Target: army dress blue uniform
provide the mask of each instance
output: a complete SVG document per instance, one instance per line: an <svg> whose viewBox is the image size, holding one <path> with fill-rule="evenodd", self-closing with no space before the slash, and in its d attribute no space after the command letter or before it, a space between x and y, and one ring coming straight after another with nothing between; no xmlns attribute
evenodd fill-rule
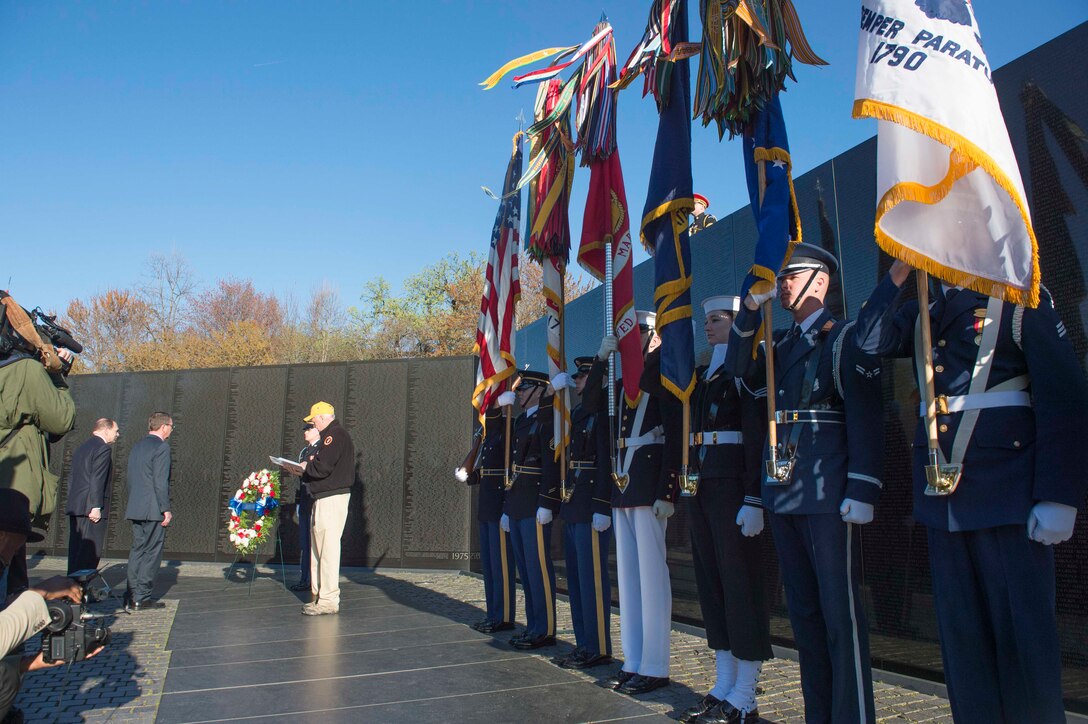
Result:
<svg viewBox="0 0 1088 724"><path fill-rule="evenodd" d="M860 595L860 545L858 525L842 520L840 506L846 498L873 506L881 491L883 420L879 359L863 354L856 348L850 322L835 320L824 307L786 332L775 333L775 394L779 442L792 447L793 472L785 485L763 475L762 496L774 537L800 664L806 723L836 724L875 721L867 624ZM733 327L730 346L736 346L750 390L765 386L764 348L758 347L758 359L751 361L751 351L761 315L741 313ZM796 249L793 258L802 261Z"/></svg>
<svg viewBox="0 0 1088 724"><path fill-rule="evenodd" d="M552 397L542 399L538 407L528 409L519 415L513 426L510 480L513 486L505 493L502 512L509 517L511 541L518 573L523 586L527 625L523 639L532 640L555 636L555 574L550 552L552 524L540 525L537 519L537 508L546 508L556 513L559 508L558 476L553 447ZM523 381L528 373L522 373Z"/></svg>
<svg viewBox="0 0 1088 724"><path fill-rule="evenodd" d="M515 564L509 533L501 529L499 521L502 514L506 480L505 419L503 408L488 410L485 417L478 460L474 472L478 477L478 518L481 564L484 579L486 610L486 619L490 630L511 628L514 622L515 608Z"/></svg>
<svg viewBox="0 0 1088 724"><path fill-rule="evenodd" d="M580 658L584 664L603 657L610 657L612 652L610 626L611 602L611 584L608 562L612 533L610 529L599 531L593 528L593 515L611 516L611 468L609 450L607 404L599 395L587 401L585 397L573 411L568 463L567 486L573 489L567 502L562 503L558 517L564 522L565 555L571 613L577 648L584 652ZM590 369L592 359L580 358L575 362L583 375ZM599 374L588 378L586 385L594 384L600 389L603 380Z"/></svg>
<svg viewBox="0 0 1088 724"><path fill-rule="evenodd" d="M640 398L633 408L624 399L622 381L617 382L618 460L614 472L628 476L625 490L613 483L611 494L613 527L616 550L622 647L625 655L619 687L638 681L631 676L654 680L668 678L671 622L671 585L666 558L666 519L656 519L651 508L659 500L675 503L679 492L677 479L681 464L682 407L676 399L660 385L656 362L659 352L647 355L646 368L640 382ZM595 381L603 378L607 363L596 361L585 389L589 392Z"/></svg>
<svg viewBox="0 0 1088 724"><path fill-rule="evenodd" d="M948 496L925 495L928 442L922 410L913 449L914 518L927 527L934 596L946 679L954 718L958 722L1065 722L1061 688L1061 662L1056 620L1055 568L1052 548L1029 539L1027 524L1035 503L1047 501L1078 507L1084 500L1086 480L1078 453L1085 428L1088 390L1071 344L1044 288L1038 309L1027 309L968 290L951 289L936 295L930 307L935 392L938 397L938 441L946 461L963 464L959 486ZM917 301L906 302L897 312L894 304L900 289L887 277L876 288L858 318L858 335L866 350L883 356L910 357L921 353Z"/></svg>

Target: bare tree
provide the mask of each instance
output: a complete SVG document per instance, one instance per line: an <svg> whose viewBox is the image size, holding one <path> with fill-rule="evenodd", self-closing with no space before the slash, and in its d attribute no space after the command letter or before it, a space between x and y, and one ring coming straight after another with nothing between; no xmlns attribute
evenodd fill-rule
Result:
<svg viewBox="0 0 1088 724"><path fill-rule="evenodd" d="M144 280L138 290L141 298L151 310L150 321L148 332L154 340L160 342L180 331L188 322L189 305L197 286L192 269L186 260L175 251L168 255L160 254L152 254L148 261Z"/></svg>

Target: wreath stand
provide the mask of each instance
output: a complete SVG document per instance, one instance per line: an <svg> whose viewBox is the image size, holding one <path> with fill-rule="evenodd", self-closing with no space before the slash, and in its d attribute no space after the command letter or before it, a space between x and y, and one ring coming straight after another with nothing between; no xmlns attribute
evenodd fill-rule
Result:
<svg viewBox="0 0 1088 724"><path fill-rule="evenodd" d="M252 558L252 573L249 577L247 595L252 595L252 586L257 574L256 567L260 556L269 542L274 541L280 552L281 582L285 590L290 591L286 581L286 570L283 553L283 545L280 530L280 516L277 514L275 525L275 536L269 536L256 547L252 552L245 554L237 552L226 574L227 582L223 590L229 588L232 584L231 577L236 567L244 565L251 556Z"/></svg>

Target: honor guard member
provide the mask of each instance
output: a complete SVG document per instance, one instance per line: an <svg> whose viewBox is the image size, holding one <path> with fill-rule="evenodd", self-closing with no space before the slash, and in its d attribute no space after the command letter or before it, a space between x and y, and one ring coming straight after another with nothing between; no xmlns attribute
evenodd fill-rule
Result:
<svg viewBox="0 0 1088 724"><path fill-rule="evenodd" d="M723 373L730 330L741 301L737 296L713 296L704 301L706 339L713 349L710 365L697 370L698 381L691 401L692 427L689 470L697 472L697 483L684 485L696 580L708 645L716 656L716 682L704 699L683 714L681 721L755 723L759 718L755 696L762 662L773 657L769 629L769 617L760 562L760 546L757 537L765 527L761 491L762 453L766 438L766 388L751 392L741 379Z"/></svg>
<svg viewBox="0 0 1088 724"><path fill-rule="evenodd" d="M694 200L694 208L692 214L692 220L688 229L689 237L711 226L717 221L716 217L706 212L710 204L708 199L704 196L700 194L693 194Z"/></svg>
<svg viewBox="0 0 1088 724"><path fill-rule="evenodd" d="M541 399L550 382L544 373L526 370L521 372L515 389L522 412L514 423L509 484L504 500L500 526L510 534L518 573L523 585L527 625L523 634L510 638L511 645L519 649L534 649L555 645L555 576L550 547L553 514L559 509L558 473L555 462L553 441L552 398Z"/></svg>
<svg viewBox="0 0 1088 724"><path fill-rule="evenodd" d="M799 655L806 723L875 722L867 624L859 589L860 545L858 525L870 522L881 490L883 418L879 360L858 350L852 323L833 319L823 304L831 274L837 273L837 259L822 248L801 242L779 274L777 292L781 306L793 316L790 331L775 334L774 364L778 447L765 459L762 493L777 550L792 626ZM731 346L738 346L736 358L751 389L759 389L765 373L763 349L755 361L751 354L760 318L757 305L776 295L774 289L766 295L749 295L732 331Z"/></svg>
<svg viewBox="0 0 1088 724"><path fill-rule="evenodd" d="M575 358L576 372L570 378L581 397L581 403L573 409L566 487L570 498L562 503L559 517L564 523L564 541L569 597L576 647L570 655L557 658L553 662L564 668L585 669L612 662L610 624L611 602L611 584L608 564L611 536L611 470L609 450L609 426L606 395L600 394L604 380L603 365L595 376L590 374L595 357L588 356ZM558 390L569 385L564 372L552 379L552 387ZM586 396L587 385L593 385L597 394Z"/></svg>
<svg viewBox="0 0 1088 724"><path fill-rule="evenodd" d="M1084 375L1048 290L1040 288L1040 305L1033 310L945 284L930 306L940 463L961 466L958 486L927 489L928 438L922 409L913 450L914 518L927 528L933 591L945 673L953 715L956 722L1064 722L1060 649L1056 620L1055 566L1052 546L1071 538L1078 506L1084 501L1086 480L1078 451L1083 444L1088 398ZM895 301L912 268L898 260L874 291L857 320L859 340L867 351L887 356L915 357L916 370L923 371L918 302L909 301L897 313Z"/></svg>
<svg viewBox="0 0 1088 724"><path fill-rule="evenodd" d="M500 527L506 483L505 414L515 402L515 394L509 390L499 395L485 415L485 421L476 434L480 436L471 472L463 466L454 472L459 481L478 485L478 518L481 564L484 581L486 609L486 618L472 627L486 634L514 629L515 589L515 564L509 533Z"/></svg>
<svg viewBox="0 0 1088 724"><path fill-rule="evenodd" d="M666 559L666 521L675 511L682 447L682 408L680 402L661 385L657 349L661 342L654 329L655 317L653 313L638 311L637 316L646 366L640 382L640 396L634 407L628 405L619 393L617 457L613 472L612 506L621 617L621 639L625 660L622 668L608 684L621 693L640 694L668 685L671 618L671 585ZM606 335L598 353L599 367L617 347L616 337Z"/></svg>

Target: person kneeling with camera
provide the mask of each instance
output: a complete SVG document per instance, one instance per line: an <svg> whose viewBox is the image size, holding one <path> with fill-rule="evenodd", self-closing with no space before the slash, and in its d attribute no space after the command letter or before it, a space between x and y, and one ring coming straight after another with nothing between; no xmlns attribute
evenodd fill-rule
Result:
<svg viewBox="0 0 1088 724"><path fill-rule="evenodd" d="M52 657L50 649L43 641L43 651L27 656L11 653L19 650L24 642L51 624L57 604L49 605L46 601L56 601L63 609L68 600L78 604L82 599L84 585L71 578L57 576L34 585L13 599L0 613L0 642L4 655L0 668L0 719L6 720L21 686L23 676L28 672L60 665L69 661L90 658L99 653L108 641L108 628L96 639L101 645L73 652L61 658ZM31 529L29 507L26 497L14 490L0 488L0 558L6 566L12 557L26 542L39 542L43 537ZM53 634L65 639L64 634Z"/></svg>

